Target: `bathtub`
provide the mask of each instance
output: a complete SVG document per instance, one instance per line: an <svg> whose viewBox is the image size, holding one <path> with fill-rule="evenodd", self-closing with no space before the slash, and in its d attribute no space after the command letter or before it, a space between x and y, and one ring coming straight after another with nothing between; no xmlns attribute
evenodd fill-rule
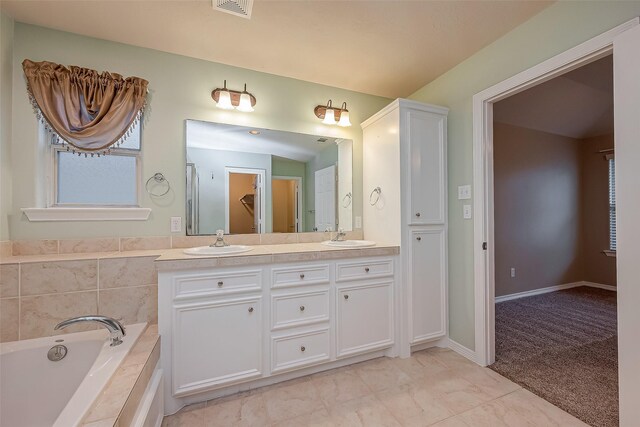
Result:
<svg viewBox="0 0 640 427"><path fill-rule="evenodd" d="M0 344L0 425L10 427L70 427L79 425L93 403L146 327L146 323L128 325L122 345L111 347L107 340L108 332L103 329ZM69 348L65 358L54 363L47 359L47 351L56 344L61 344Z"/></svg>

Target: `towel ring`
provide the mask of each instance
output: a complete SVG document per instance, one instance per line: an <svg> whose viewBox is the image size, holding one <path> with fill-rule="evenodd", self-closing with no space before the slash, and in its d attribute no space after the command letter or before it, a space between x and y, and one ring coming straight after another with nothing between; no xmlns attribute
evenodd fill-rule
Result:
<svg viewBox="0 0 640 427"><path fill-rule="evenodd" d="M370 205L372 206L376 205L379 201L381 193L381 188L379 187L375 187L370 194L369 201ZM376 196L375 201L372 201L374 194L377 194L377 198Z"/></svg>
<svg viewBox="0 0 640 427"><path fill-rule="evenodd" d="M153 197L161 197L167 194L171 189L170 183L169 182L162 173L158 172L152 176L146 181L145 188L148 194ZM159 184L166 183L167 188L164 192L160 193L155 193L149 189L149 185L152 181L152 180Z"/></svg>
<svg viewBox="0 0 640 427"><path fill-rule="evenodd" d="M352 193L350 192L344 196L342 200L343 204L342 203L343 208L346 208L350 206L352 202ZM345 200L346 200L346 204L345 201Z"/></svg>

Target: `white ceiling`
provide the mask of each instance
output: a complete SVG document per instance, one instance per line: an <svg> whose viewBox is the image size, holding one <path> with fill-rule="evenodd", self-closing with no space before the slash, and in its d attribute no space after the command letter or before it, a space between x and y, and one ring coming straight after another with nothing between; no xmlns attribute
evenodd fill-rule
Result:
<svg viewBox="0 0 640 427"><path fill-rule="evenodd" d="M503 100L494 105L494 121L574 138L585 138L614 133L613 111L613 67L612 56L606 57Z"/></svg>
<svg viewBox="0 0 640 427"><path fill-rule="evenodd" d="M351 90L393 98L408 96L440 75L550 5L552 1L410 1L388 0L340 1L285 1L255 0L251 20L212 10L210 0L155 1L149 0L95 0L75 1L57 0L11 1L3 0L0 7L17 21L227 64Z"/></svg>
<svg viewBox="0 0 640 427"><path fill-rule="evenodd" d="M348 140L289 132L255 128L192 120L187 120L186 136L187 148L199 148L251 153L268 154L306 163L317 156L320 152L337 143ZM257 135L249 134L250 130L257 130L261 133ZM327 139L319 144L318 139Z"/></svg>

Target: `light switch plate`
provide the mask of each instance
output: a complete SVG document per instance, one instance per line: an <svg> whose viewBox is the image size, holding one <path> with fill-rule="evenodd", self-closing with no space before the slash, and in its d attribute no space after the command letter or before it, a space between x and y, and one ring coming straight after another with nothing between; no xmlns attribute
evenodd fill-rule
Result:
<svg viewBox="0 0 640 427"><path fill-rule="evenodd" d="M471 185L465 185L463 186L458 186L458 199L461 200L466 200L471 199Z"/></svg>
<svg viewBox="0 0 640 427"><path fill-rule="evenodd" d="M466 204L464 205L463 206L463 219L471 219L472 217L472 206L467 204Z"/></svg>
<svg viewBox="0 0 640 427"><path fill-rule="evenodd" d="M171 217L171 223L170 228L171 232L181 232L181 222L182 218L180 217Z"/></svg>
<svg viewBox="0 0 640 427"><path fill-rule="evenodd" d="M362 217L360 216L356 216L355 219L355 228L357 229L361 229L362 227Z"/></svg>

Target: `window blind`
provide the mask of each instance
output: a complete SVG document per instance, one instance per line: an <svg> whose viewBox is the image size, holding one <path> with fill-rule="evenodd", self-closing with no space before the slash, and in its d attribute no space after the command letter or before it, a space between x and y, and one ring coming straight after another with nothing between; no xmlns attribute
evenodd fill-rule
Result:
<svg viewBox="0 0 640 427"><path fill-rule="evenodd" d="M610 246L610 250L615 251L617 246L616 241L616 206L615 183L615 159L613 158L608 159L609 165L609 226Z"/></svg>

